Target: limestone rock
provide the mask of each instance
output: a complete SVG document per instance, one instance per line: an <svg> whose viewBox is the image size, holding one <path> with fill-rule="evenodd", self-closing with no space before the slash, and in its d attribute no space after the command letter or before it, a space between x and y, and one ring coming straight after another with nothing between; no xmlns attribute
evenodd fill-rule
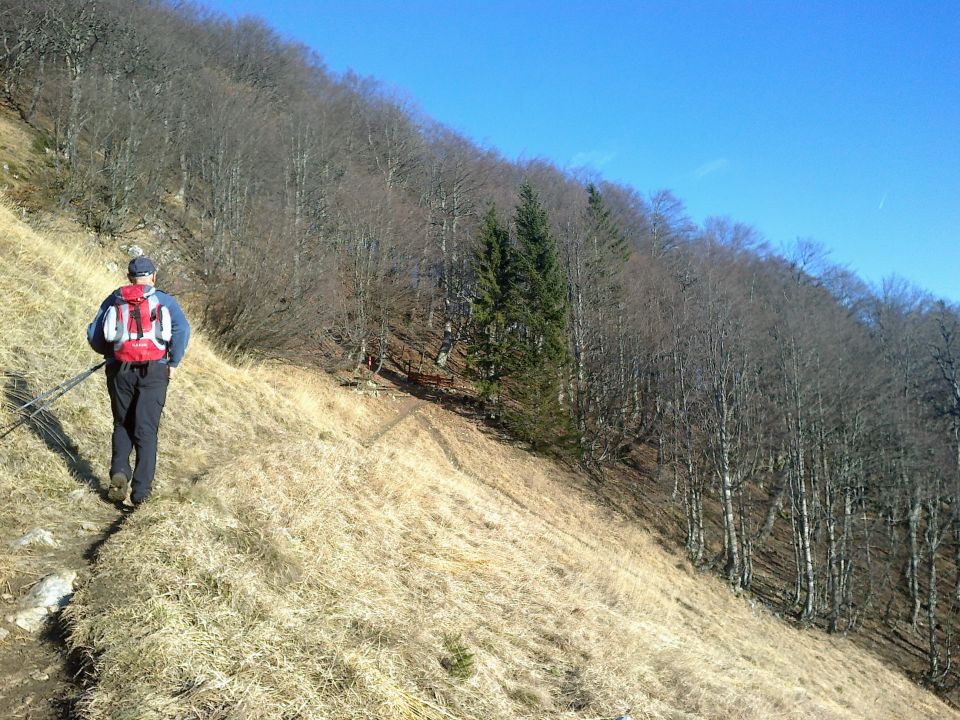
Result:
<svg viewBox="0 0 960 720"><path fill-rule="evenodd" d="M45 576L41 581L36 584L20 603L20 610L14 615L6 619L27 632L34 633L40 631L52 613L57 611L68 603L73 593L73 586L78 574L74 571L64 571Z"/></svg>
<svg viewBox="0 0 960 720"><path fill-rule="evenodd" d="M128 255L132 258L140 257L144 255L144 250L140 246L136 245L131 245L127 250Z"/></svg>
<svg viewBox="0 0 960 720"><path fill-rule="evenodd" d="M64 571L52 574L46 576L34 586L21 603L23 609L40 607L57 609L66 605L72 596L73 592L73 585L77 578L77 573L73 571Z"/></svg>
<svg viewBox="0 0 960 720"><path fill-rule="evenodd" d="M18 627L28 632L33 633L37 632L42 629L50 614L48 608L44 607L31 607L20 611L9 619Z"/></svg>
<svg viewBox="0 0 960 720"><path fill-rule="evenodd" d="M58 545L51 532L39 527L35 527L19 538L9 543L10 547L15 549L20 548L38 545L53 547Z"/></svg>

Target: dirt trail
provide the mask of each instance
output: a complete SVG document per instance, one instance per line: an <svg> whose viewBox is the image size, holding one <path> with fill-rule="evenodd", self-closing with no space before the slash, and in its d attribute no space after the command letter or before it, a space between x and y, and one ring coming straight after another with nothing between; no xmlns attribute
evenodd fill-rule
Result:
<svg viewBox="0 0 960 720"><path fill-rule="evenodd" d="M89 577L99 549L122 525L127 516L102 497L105 478L98 477L63 432L55 418L49 413L36 423L17 432L35 432L50 448L57 448L67 461L80 486L85 485L100 496L100 503L75 502L53 523L46 523L58 542L56 548L24 549L18 553L21 571L9 587L0 588L0 619L17 612L18 603L43 576L62 570L77 571L76 586L82 585ZM12 632L0 645L0 720L70 720L75 717L74 706L82 690L79 675L80 670L67 654L65 639L67 630L57 616L40 634L30 634L7 623L2 624ZM426 403L415 397L409 397L396 413L364 441L364 446L371 447L404 420L422 409ZM450 449L434 431L448 457L455 459ZM16 538L0 538L3 543Z"/></svg>
<svg viewBox="0 0 960 720"><path fill-rule="evenodd" d="M72 707L79 693L77 673L66 652L64 627L56 614L37 635L21 629L5 619L18 611L20 602L37 582L49 574L66 571L77 572L74 588L87 581L99 547L120 528L126 516L106 499L102 484L106 479L99 477L53 412L46 410L14 432L33 434L62 460L77 483L77 489L65 497L24 496L13 501L33 503L33 512L44 517L41 527L51 533L56 543L54 547L41 545L12 550L19 570L7 586L0 588L0 626L9 633L0 643L0 718L24 720L64 720L73 717ZM7 373L3 400L15 408L34 394L21 376ZM0 543L6 544L18 538L9 536L12 528L6 527L0 535Z"/></svg>
<svg viewBox="0 0 960 720"><path fill-rule="evenodd" d="M569 531L513 492L504 484L494 482L464 467L457 456L456 452L428 414L417 414L417 420L439 448L454 470L465 473L475 482L493 490L505 500L511 502L519 510L537 518L547 526L573 543L598 554L607 552L600 542L592 542ZM401 412L376 437L380 437L391 429L411 412ZM627 574L635 575L634 570L622 569ZM419 411L422 407L416 407L413 412Z"/></svg>
<svg viewBox="0 0 960 720"><path fill-rule="evenodd" d="M56 615L39 634L32 634L5 623L12 633L0 645L0 718L31 720L66 720L73 716L72 708L79 691L76 670L67 655L64 639L64 628ZM124 516L109 503L104 502L93 506L89 503L77 503L76 514L62 517L58 526L48 528L59 542L59 547L22 551L21 572L9 587L4 588L0 616L6 617L16 611L18 602L39 579L52 572L71 570L78 573L76 584L81 584L87 579L98 548L121 526Z"/></svg>
<svg viewBox="0 0 960 720"><path fill-rule="evenodd" d="M426 405L424 401L412 396L405 400L398 412L389 420L384 423L373 432L363 443L364 447L370 447L391 431L401 422L406 418L422 409Z"/></svg>
<svg viewBox="0 0 960 720"><path fill-rule="evenodd" d="M42 528L52 533L57 542L56 547L30 547L15 551L18 571L8 585L0 587L0 627L10 634L0 638L0 720L74 720L76 704L83 691L81 669L67 651L66 639L69 630L56 614L39 634L28 633L5 619L19 611L19 603L36 583L49 574L64 571L77 572L74 590L86 583L92 574L99 549L121 528L128 516L105 498L107 478L94 471L92 462L86 459L53 412L46 411L16 432L32 433L62 460L78 484L70 499L58 498L49 502L40 497L29 501L46 505L33 508L37 516L44 515ZM384 422L363 444L369 448L405 419L419 411L425 402L414 397L407 398L396 415ZM33 394L22 378L7 373L2 400L14 408ZM168 492L195 482L195 478L169 478L164 484ZM14 540L24 528L15 533L4 527L0 540L5 545Z"/></svg>
<svg viewBox="0 0 960 720"><path fill-rule="evenodd" d="M437 445L453 468L459 471L463 469L453 449L442 434L437 430L432 421L427 415L420 413L429 405L423 400L412 396L407 398L396 414L377 428L363 444L365 448L369 448L398 426L402 421L411 416L416 416L417 420Z"/></svg>
<svg viewBox="0 0 960 720"><path fill-rule="evenodd" d="M463 468L453 449L447 441L445 437L439 432L429 417L422 415L418 415L418 420L443 453L447 460L454 469L458 471L463 471ZM471 472L471 478L475 476Z"/></svg>

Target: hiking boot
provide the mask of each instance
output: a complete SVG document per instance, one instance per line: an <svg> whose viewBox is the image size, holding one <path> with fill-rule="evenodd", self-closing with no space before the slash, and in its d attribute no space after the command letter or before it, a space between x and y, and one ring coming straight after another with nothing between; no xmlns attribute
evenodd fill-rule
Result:
<svg viewBox="0 0 960 720"><path fill-rule="evenodd" d="M107 494L108 499L113 502L121 503L125 501L129 492L129 478L123 473L115 473L111 475L109 488Z"/></svg>

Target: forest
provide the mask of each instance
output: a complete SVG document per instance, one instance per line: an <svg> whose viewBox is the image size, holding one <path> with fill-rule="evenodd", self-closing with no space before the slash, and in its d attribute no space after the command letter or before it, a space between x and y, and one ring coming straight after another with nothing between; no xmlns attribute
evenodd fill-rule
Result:
<svg viewBox="0 0 960 720"><path fill-rule="evenodd" d="M954 660L960 641L960 308L895 278L871 287L807 238L776 251L750 225L720 216L695 224L670 190L645 192L542 160L513 161L425 116L412 101L369 78L332 74L313 51L283 38L258 19L229 20L187 3L158 0L1 0L0 7L2 102L35 131L37 164L44 169L14 193L24 207L68 210L102 238L152 232L154 259L222 347L235 353L329 366L387 361L399 338L426 338L438 369L459 357L488 420L540 451L562 455L603 479L640 446L656 454L656 480L686 528L680 539L694 566L717 570L738 592L754 589L756 565L763 557L783 560L762 596L778 613L837 634L878 633L918 680L949 694L960 680Z"/></svg>

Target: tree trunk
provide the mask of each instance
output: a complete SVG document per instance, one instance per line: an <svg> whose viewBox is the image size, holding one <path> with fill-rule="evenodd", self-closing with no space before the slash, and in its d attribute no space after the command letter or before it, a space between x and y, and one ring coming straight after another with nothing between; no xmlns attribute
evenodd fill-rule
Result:
<svg viewBox="0 0 960 720"><path fill-rule="evenodd" d="M824 486L827 541L827 561L829 585L828 589L830 605L828 624L828 631L835 634L838 626L841 603L841 584L842 570L840 566L839 552L837 540L834 493L830 480L825 480Z"/></svg>
<svg viewBox="0 0 960 720"><path fill-rule="evenodd" d="M31 124L43 89L45 78L45 68L46 52L40 51L38 59L38 68L37 73L34 79L30 102L26 110L20 115L26 123Z"/></svg>
<svg viewBox="0 0 960 720"><path fill-rule="evenodd" d="M942 537L939 519L939 497L935 497L926 503L927 509L927 525L925 535L928 554L928 561L927 570L928 576L927 601L929 680L936 685L940 684L943 678L940 670L937 625L938 588L937 581L937 569L936 564Z"/></svg>
<svg viewBox="0 0 960 720"><path fill-rule="evenodd" d="M456 341L456 337L453 331L453 324L451 319L446 319L444 326L444 337L435 360L436 365L441 368L446 368L447 361Z"/></svg>
<svg viewBox="0 0 960 720"><path fill-rule="evenodd" d="M738 585L740 580L741 564L733 503L733 487L730 464L728 440L728 410L725 396L718 399L721 406L719 430L719 448L721 495L724 529L726 559L725 564L725 575L732 584Z"/></svg>
<svg viewBox="0 0 960 720"><path fill-rule="evenodd" d="M801 447L797 447L796 452L797 471L796 475L797 505L799 516L800 546L804 571L805 587L804 605L802 617L807 620L814 615L815 581L811 544L810 522L808 508L807 493L804 460L804 453Z"/></svg>
<svg viewBox="0 0 960 720"><path fill-rule="evenodd" d="M916 488L912 497L908 517L908 545L907 578L912 606L910 617L910 621L915 630L917 629L921 607L921 598L919 585L920 557L919 529L921 517L922 507L919 497L919 488ZM905 475L902 481L907 482ZM908 487L905 483L904 487Z"/></svg>

